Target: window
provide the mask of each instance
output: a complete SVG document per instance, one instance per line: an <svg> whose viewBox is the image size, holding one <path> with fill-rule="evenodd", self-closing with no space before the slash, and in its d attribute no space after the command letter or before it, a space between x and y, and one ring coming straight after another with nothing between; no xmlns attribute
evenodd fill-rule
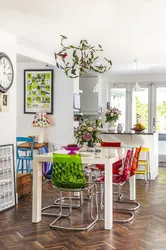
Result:
<svg viewBox="0 0 166 250"><path fill-rule="evenodd" d="M156 104L156 117L157 115L156 121L157 119L155 126L156 124L156 131L164 133L166 133L166 87L157 87Z"/></svg>

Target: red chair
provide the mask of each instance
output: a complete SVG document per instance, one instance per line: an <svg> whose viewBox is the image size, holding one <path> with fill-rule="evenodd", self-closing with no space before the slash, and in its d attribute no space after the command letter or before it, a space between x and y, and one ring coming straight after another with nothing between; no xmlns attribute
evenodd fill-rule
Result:
<svg viewBox="0 0 166 250"><path fill-rule="evenodd" d="M133 159L131 170L131 176L135 175L138 167L138 163L139 157L141 150L142 147L140 145L140 147L135 149L135 153Z"/></svg>
<svg viewBox="0 0 166 250"><path fill-rule="evenodd" d="M135 151L134 156L132 162L130 176L131 176L135 175L138 167L138 162L141 149L141 145L139 148L135 148ZM137 205L133 208L125 208L124 210L130 211L134 211L138 209L140 206L140 204L139 203L135 201L126 200L124 201L120 199L122 198L121 195L119 188L118 190L118 200L115 202L124 203L133 204Z"/></svg>
<svg viewBox="0 0 166 250"><path fill-rule="evenodd" d="M118 189L119 191L119 187L125 184L129 179L131 175L131 165L133 153L133 148L132 150L128 150L127 153L126 157L122 174L116 175L113 176L113 183L114 185L118 185ZM122 222L122 223L131 221L134 217L134 214L130 211L124 211L124 209L114 209L114 211L118 211L122 214L126 214L130 215L130 218L121 220L114 220L114 222ZM104 188L104 176L101 176L101 178L97 178L96 182L101 184L101 196L103 200L104 194L103 196ZM102 202L103 204L103 201Z"/></svg>
<svg viewBox="0 0 166 250"><path fill-rule="evenodd" d="M121 147L121 142L101 142L101 146L104 147Z"/></svg>
<svg viewBox="0 0 166 250"><path fill-rule="evenodd" d="M117 162L113 164L113 175L118 174L119 174L120 170L120 169L122 166L122 160L121 160L117 161ZM121 147L121 142L101 142L101 146L104 147ZM96 168L100 170L100 171L104 171L104 165L100 164L96 164Z"/></svg>

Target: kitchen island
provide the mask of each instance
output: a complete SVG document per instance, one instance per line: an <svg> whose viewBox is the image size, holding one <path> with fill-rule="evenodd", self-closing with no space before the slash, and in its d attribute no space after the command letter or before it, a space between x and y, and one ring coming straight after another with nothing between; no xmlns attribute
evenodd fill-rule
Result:
<svg viewBox="0 0 166 250"><path fill-rule="evenodd" d="M102 140L107 142L116 141L121 142L121 146L128 147L140 147L138 146L146 147L150 149L150 172L151 180L154 180L158 175L158 133L138 133L140 134L134 133L118 133L104 132L105 131L101 132L101 138ZM145 159L145 153L141 153L140 155L140 159ZM137 178L141 179L145 177L141 175L137 175Z"/></svg>

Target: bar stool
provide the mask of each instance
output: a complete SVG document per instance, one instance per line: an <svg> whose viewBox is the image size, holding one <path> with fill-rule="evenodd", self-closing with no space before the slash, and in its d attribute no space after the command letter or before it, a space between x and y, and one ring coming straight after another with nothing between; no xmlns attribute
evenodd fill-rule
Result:
<svg viewBox="0 0 166 250"><path fill-rule="evenodd" d="M141 152L145 153L145 158L144 160L140 159L139 159L138 163L138 167L136 173L136 174L140 174L144 175L145 180L146 182L151 179L150 166L150 149L148 148L143 148L145 147L141 148Z"/></svg>

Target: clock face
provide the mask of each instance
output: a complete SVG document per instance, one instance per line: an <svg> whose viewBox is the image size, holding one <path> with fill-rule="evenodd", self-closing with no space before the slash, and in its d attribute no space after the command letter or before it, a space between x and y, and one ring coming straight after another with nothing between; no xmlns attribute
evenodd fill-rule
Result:
<svg viewBox="0 0 166 250"><path fill-rule="evenodd" d="M14 73L12 64L9 58L6 54L2 53L0 53L0 91L4 93L10 88L13 82Z"/></svg>

